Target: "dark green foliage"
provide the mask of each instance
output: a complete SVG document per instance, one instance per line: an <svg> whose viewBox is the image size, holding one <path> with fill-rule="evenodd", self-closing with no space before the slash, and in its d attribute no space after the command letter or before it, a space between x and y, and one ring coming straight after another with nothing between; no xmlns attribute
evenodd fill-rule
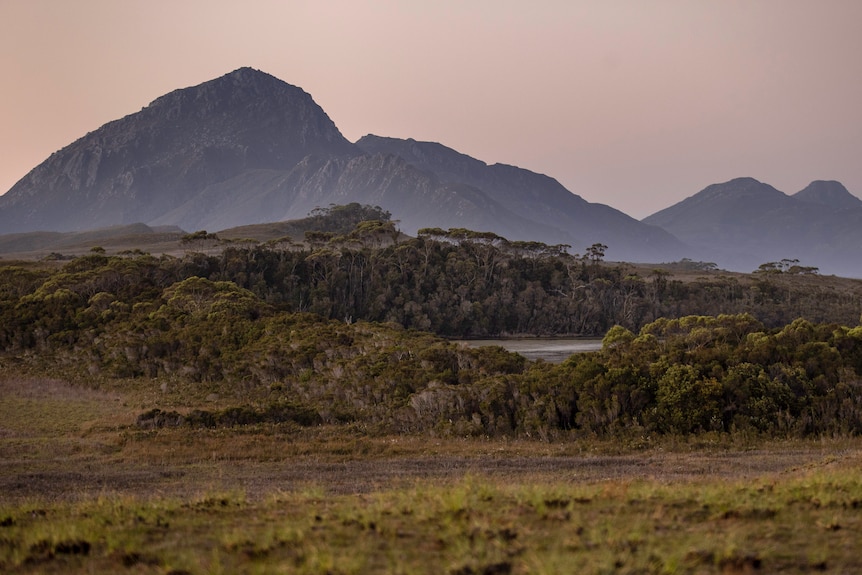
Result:
<svg viewBox="0 0 862 575"><path fill-rule="evenodd" d="M685 434L705 430L720 430L722 426L720 401L722 394L722 385L713 378L704 376L696 366L682 364L676 364L663 369L661 375L656 381L655 412L650 423L659 431Z"/></svg>
<svg viewBox="0 0 862 575"><path fill-rule="evenodd" d="M266 423L282 423L291 422L306 426L315 425L321 423L321 419L315 410L300 405L287 403L276 403L260 408L245 406L238 406L212 412L203 410L195 410L189 413L184 419L185 424L192 427L226 427Z"/></svg>
<svg viewBox="0 0 862 575"><path fill-rule="evenodd" d="M311 211L308 217L297 222L307 229L324 231L339 235L347 234L354 230L359 224L376 221L389 222L392 214L378 206L362 205L355 202L345 205L337 205L333 204L325 208L317 208Z"/></svg>
<svg viewBox="0 0 862 575"><path fill-rule="evenodd" d="M683 284L659 269L642 278L625 267L601 263L602 246L592 246L586 257L568 255L563 246L508 241L496 235L462 230L423 230L418 238L399 241L386 213L328 234L314 248L228 247L218 255L190 254L180 259L135 253L112 257L96 251L55 268L10 264L0 268L0 339L5 357L52 369L63 366L65 376L172 378L217 391L230 407L180 414L157 412L142 415L142 424L215 426L287 421L304 425L353 422L371 431L468 435L511 434L549 439L565 434L609 436L741 431L771 435L854 434L862 432L862 329L841 321L818 322L819 311L775 323L811 300L770 276L743 287L736 279L721 277ZM526 333L605 334L602 352L575 356L560 365L530 362L497 346L471 350L428 333L443 335ZM824 278L807 277L818 304L858 318L858 302L845 294L818 291ZM357 214L333 209L314 216L348 222ZM689 315L687 309L736 311L746 305L759 312Z"/></svg>
<svg viewBox="0 0 862 575"><path fill-rule="evenodd" d="M197 269L185 273L217 281L232 281L281 309L312 312L332 319L395 322L407 327L453 337L492 336L511 334L571 334L601 336L616 324L635 331L661 317L677 318L696 314L711 315L753 313L769 327L780 327L799 317L818 322L850 323L858 318L858 298L828 288L828 278L809 277L797 284L792 277L762 277L744 283L738 278L713 273L684 283L660 268L642 276L624 264L604 264L602 245L590 245L585 256L569 255L566 246L551 246L535 242L511 242L497 235L461 229L422 229L417 238L400 238L393 223L384 218L360 222L348 231L306 231L306 246L279 249L274 246L227 247L218 256L198 256ZM321 218L333 218L342 212L339 208Z"/></svg>
<svg viewBox="0 0 862 575"><path fill-rule="evenodd" d="M163 411L159 409L152 409L139 415L136 422L137 426L144 429L148 429L183 426L205 428L228 427L265 423L269 424L284 423L290 422L305 426L315 425L321 423L320 417L315 410L300 405L283 402L277 402L262 407L242 406L232 407L220 410L212 411L195 409L184 416L176 411Z"/></svg>
<svg viewBox="0 0 862 575"><path fill-rule="evenodd" d="M652 400L620 409L645 429L661 432L688 433L703 431L751 430L772 435L804 435L812 433L860 433L862 429L858 424L862 409L857 402L860 376L855 364L860 342L850 334L859 330L798 320L778 330L767 330L749 314L735 316L692 316L671 320L661 319L645 326L637 338L617 327L605 337L605 366L621 365L637 372L623 388L623 393L637 391ZM596 382L608 376L603 372L584 381L590 400L582 399L580 405L583 410L602 397L595 389Z"/></svg>
<svg viewBox="0 0 862 575"><path fill-rule="evenodd" d="M213 233L209 233L205 230L200 230L193 233L184 235L181 239L181 243L190 243L198 241L208 240L212 240L216 241L219 239L217 235Z"/></svg>

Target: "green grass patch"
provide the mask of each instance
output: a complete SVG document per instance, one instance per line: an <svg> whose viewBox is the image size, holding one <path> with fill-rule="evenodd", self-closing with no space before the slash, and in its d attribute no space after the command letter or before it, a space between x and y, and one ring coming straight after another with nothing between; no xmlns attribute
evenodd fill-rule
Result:
<svg viewBox="0 0 862 575"><path fill-rule="evenodd" d="M858 572L862 566L856 545L862 533L862 483L855 469L823 469L765 481L708 481L669 483L655 480L612 481L581 485L560 481L529 484L503 482L487 476L468 476L442 485L421 481L406 487L362 495L336 496L314 488L252 501L239 492L209 494L187 499L100 498L77 504L0 506L0 567L6 573L76 573L121 571L131 567L142 573L561 573L641 573Z"/></svg>

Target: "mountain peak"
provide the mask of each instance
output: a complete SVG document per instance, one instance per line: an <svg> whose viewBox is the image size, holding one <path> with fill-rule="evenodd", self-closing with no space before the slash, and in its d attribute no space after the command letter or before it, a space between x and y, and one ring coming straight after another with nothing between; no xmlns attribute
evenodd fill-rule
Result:
<svg viewBox="0 0 862 575"><path fill-rule="evenodd" d="M238 86L247 85L259 85L270 86L285 89L285 88L299 91L305 93L301 88L290 84L272 75L260 70L247 66L239 68L220 77L211 80L211 83L228 82Z"/></svg>
<svg viewBox="0 0 862 575"><path fill-rule="evenodd" d="M787 195L771 186L750 177L740 177L721 183L712 184L699 192L674 205L645 218L643 222L663 227L670 226L675 222L686 221L695 229L699 229L708 222L712 225L717 222L735 218L739 215L750 217L776 208L791 200Z"/></svg>
<svg viewBox="0 0 862 575"><path fill-rule="evenodd" d="M328 138L333 139L338 130L308 93L269 74L249 67L243 67L222 76L194 86L175 90L154 100L143 112L150 110L153 114L173 120L193 118L202 119L212 116L220 117L229 116L237 117L242 123L262 119L272 123L289 118L290 123L310 121L329 134Z"/></svg>
<svg viewBox="0 0 862 575"><path fill-rule="evenodd" d="M227 77L235 77L244 78L249 76L254 77L266 77L276 79L275 77L268 74L257 69L253 68L249 66L245 66L237 69L224 75Z"/></svg>
<svg viewBox="0 0 862 575"><path fill-rule="evenodd" d="M701 192L704 196L715 197L719 196L728 197L741 197L762 196L766 195L770 196L785 195L785 194L771 186L751 177L739 177L726 182L710 185Z"/></svg>
<svg viewBox="0 0 862 575"><path fill-rule="evenodd" d="M807 187L793 195L792 197L798 200L806 202L824 205L836 209L850 209L862 207L862 200L850 193L843 184L837 181L815 180L810 183Z"/></svg>
<svg viewBox="0 0 862 575"><path fill-rule="evenodd" d="M643 220L647 223L660 226L700 252L705 257L723 267L740 270L753 269L765 262L789 258L798 259L806 265L814 264L823 271L858 276L862 210L840 208L858 206L862 201L855 198L838 182L816 181L795 196L789 196L772 187L751 178L738 178L730 181L709 186L700 192Z"/></svg>
<svg viewBox="0 0 862 575"><path fill-rule="evenodd" d="M201 84L173 91L160 97L140 111L104 125L57 152L27 174L8 193L0 197L0 228L5 232L45 229L64 231L87 229L140 221L149 222L178 207L206 189L253 170L289 170L309 155L321 158L350 157L359 153L356 147L346 140L320 106L304 90L247 66ZM177 225L192 225L193 221L179 221Z"/></svg>

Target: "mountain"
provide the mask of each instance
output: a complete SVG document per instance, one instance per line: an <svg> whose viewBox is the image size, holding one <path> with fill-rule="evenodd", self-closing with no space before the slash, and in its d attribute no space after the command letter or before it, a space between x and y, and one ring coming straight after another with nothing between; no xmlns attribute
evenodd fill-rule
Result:
<svg viewBox="0 0 862 575"><path fill-rule="evenodd" d="M837 209L847 209L862 208L862 200L851 194L840 182L818 180L812 182L805 188L792 196L794 198L803 201L827 206Z"/></svg>
<svg viewBox="0 0 862 575"><path fill-rule="evenodd" d="M541 225L528 238L553 243L568 243L576 248L584 248L596 242L611 246L608 254L614 259L642 261L645 256L660 253L665 256L684 253L683 245L660 228L634 225L633 218L606 205L591 203L570 192L553 178L510 165L498 164L489 165L437 143L406 140L368 135L358 141L357 146L369 153L382 153L398 156L419 169L436 174L444 182L486 191L505 211ZM519 238L527 239L523 232L512 233Z"/></svg>
<svg viewBox="0 0 862 575"><path fill-rule="evenodd" d="M289 169L307 156L340 157L357 153L354 146L343 137L333 123L307 93L262 72L244 68L212 81L162 96L137 113L106 124L49 157L0 198L0 228L5 232L40 230L69 231L156 220L173 210L178 210L201 193L244 175L247 179L260 171ZM184 224L188 221L179 219L169 223Z"/></svg>
<svg viewBox="0 0 862 575"><path fill-rule="evenodd" d="M181 252L178 245L185 233L177 228L154 228L139 223L77 232L24 232L0 235L0 254L11 255L15 258L38 259L50 257L51 252L78 255L90 252L93 247L109 246L112 253L143 248L152 253L165 253L169 251Z"/></svg>
<svg viewBox="0 0 862 575"><path fill-rule="evenodd" d="M824 273L862 277L862 205L837 182L814 182L795 195L789 196L769 185L750 178L740 178L712 185L685 200L643 219L645 223L662 227L696 250L696 257L716 262L719 267L751 272L766 262L799 259L801 265L817 267Z"/></svg>
<svg viewBox="0 0 862 575"><path fill-rule="evenodd" d="M571 244L576 252L598 242L608 245L607 258L640 261L659 261L684 255L682 244L669 233L633 219L605 205L588 203L551 178L512 166L486 164L438 144L366 136L357 145L348 141L309 94L272 76L250 68L242 68L216 79L162 96L138 112L102 126L50 156L0 198L0 233L79 231L141 222L149 226L177 226L188 231L206 229L212 231L243 225L303 218L315 207L356 202L380 206L391 212L405 233L414 233L421 227L458 227L494 232L507 238Z"/></svg>

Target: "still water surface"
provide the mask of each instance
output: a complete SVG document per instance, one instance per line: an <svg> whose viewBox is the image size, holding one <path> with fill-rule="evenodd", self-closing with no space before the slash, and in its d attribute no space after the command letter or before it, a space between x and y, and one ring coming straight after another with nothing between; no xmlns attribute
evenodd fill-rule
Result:
<svg viewBox="0 0 862 575"><path fill-rule="evenodd" d="M471 340L459 340L458 342L471 347L494 346L500 346L510 351L518 353L531 360L542 359L549 362L560 363L574 353L589 352L601 350L602 339L577 338L527 338L525 339Z"/></svg>

